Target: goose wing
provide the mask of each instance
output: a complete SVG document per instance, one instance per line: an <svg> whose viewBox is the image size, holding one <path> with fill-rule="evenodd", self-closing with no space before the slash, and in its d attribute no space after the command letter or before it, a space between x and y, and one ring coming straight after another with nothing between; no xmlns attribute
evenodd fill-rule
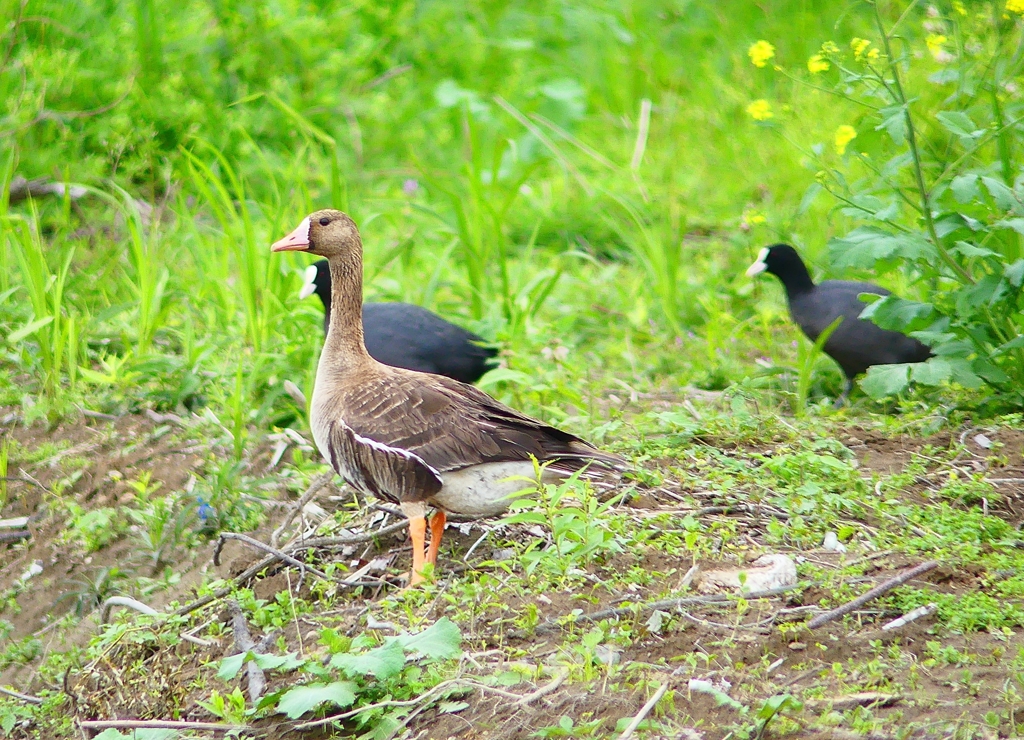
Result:
<svg viewBox="0 0 1024 740"><path fill-rule="evenodd" d="M575 436L522 414L502 404L476 388L445 377L396 370L387 373L380 381L349 388L344 399L345 421L357 434L387 446L408 451L440 473L489 462L524 461L534 458L572 469L578 468L592 460L605 467L621 469L624 461L617 456L602 452Z"/></svg>
<svg viewBox="0 0 1024 740"><path fill-rule="evenodd" d="M330 424L328 443L332 467L352 486L381 498L400 501L411 500L424 500L440 491L442 483L439 473L416 454L405 449L390 446L360 435L342 421L336 420Z"/></svg>

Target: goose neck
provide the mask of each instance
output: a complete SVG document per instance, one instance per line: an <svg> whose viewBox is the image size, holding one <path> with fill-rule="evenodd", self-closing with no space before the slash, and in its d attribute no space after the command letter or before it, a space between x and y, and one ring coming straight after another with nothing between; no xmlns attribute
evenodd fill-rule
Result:
<svg viewBox="0 0 1024 740"><path fill-rule="evenodd" d="M344 255L330 259L329 264L332 286L330 308L330 321L321 359L329 358L331 368L348 369L371 361L365 348L362 321L362 265L359 256Z"/></svg>

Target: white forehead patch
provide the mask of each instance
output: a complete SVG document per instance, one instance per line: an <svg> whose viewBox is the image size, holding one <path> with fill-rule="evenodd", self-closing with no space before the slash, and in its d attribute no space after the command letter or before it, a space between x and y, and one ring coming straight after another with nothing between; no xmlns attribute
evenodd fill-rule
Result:
<svg viewBox="0 0 1024 740"><path fill-rule="evenodd" d="M746 271L746 277L752 277L764 272L767 268L766 260L769 253L769 248L766 247L761 249L756 260Z"/></svg>
<svg viewBox="0 0 1024 740"><path fill-rule="evenodd" d="M303 274L304 283L299 293L299 299L304 299L313 294L316 289L315 280L318 269L316 265L310 265L305 270Z"/></svg>

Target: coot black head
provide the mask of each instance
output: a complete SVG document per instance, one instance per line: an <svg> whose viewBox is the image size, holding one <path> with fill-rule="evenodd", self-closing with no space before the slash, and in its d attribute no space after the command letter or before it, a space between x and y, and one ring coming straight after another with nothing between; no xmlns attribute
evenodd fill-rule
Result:
<svg viewBox="0 0 1024 740"><path fill-rule="evenodd" d="M766 271L779 277L785 289L791 317L813 343L838 317L843 319L825 342L822 350L839 364L846 377L846 385L840 403L846 398L852 386L853 378L875 365L923 362L932 356L931 350L919 341L896 331L882 329L871 321L859 318L867 305L858 297L865 293L883 296L890 295L888 290L867 282L827 280L815 286L804 263L794 248L786 244L776 244L761 250L757 259L746 272L749 277Z"/></svg>
<svg viewBox="0 0 1024 740"><path fill-rule="evenodd" d="M813 290L815 286L804 262L794 248L788 244L780 243L763 248L759 254L757 259L746 271L747 277L752 277L762 272L767 272L780 278L789 295Z"/></svg>
<svg viewBox="0 0 1024 740"><path fill-rule="evenodd" d="M379 362L395 367L442 375L467 383L475 383L491 366L491 362L498 352L492 347L486 346L483 339L419 306L405 303L365 303L362 308L364 341L368 353ZM304 299L315 292L324 305L324 334L330 325L331 279L327 260L320 260L307 268L304 274L305 281L299 297Z"/></svg>

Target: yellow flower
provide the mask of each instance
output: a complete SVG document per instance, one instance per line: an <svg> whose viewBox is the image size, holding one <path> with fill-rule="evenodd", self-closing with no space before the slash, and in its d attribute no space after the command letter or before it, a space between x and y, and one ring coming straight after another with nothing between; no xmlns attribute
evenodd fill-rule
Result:
<svg viewBox="0 0 1024 740"><path fill-rule="evenodd" d="M764 99L758 99L750 103L746 108L746 112L756 121L764 121L773 117L770 103Z"/></svg>
<svg viewBox="0 0 1024 740"><path fill-rule="evenodd" d="M860 59L861 57L868 48L871 42L869 40L858 38L851 39L850 45L856 59Z"/></svg>
<svg viewBox="0 0 1024 740"><path fill-rule="evenodd" d="M929 34L926 38L926 44L933 57L938 59L944 54L943 46L948 40L945 35L937 34ZM1024 6L1024 0L1022 0L1022 6Z"/></svg>
<svg viewBox="0 0 1024 740"><path fill-rule="evenodd" d="M824 55L833 55L839 53L839 47L832 41L827 41L822 44L821 49L821 53Z"/></svg>
<svg viewBox="0 0 1024 740"><path fill-rule="evenodd" d="M759 40L750 46L748 50L748 54L754 66L761 68L765 67L768 61L774 57L775 53L775 47L770 43L764 40Z"/></svg>
<svg viewBox="0 0 1024 740"><path fill-rule="evenodd" d="M821 54L817 54L809 57L807 64L808 70L813 74L815 74L826 71L830 68L829 62L825 61Z"/></svg>
<svg viewBox="0 0 1024 740"><path fill-rule="evenodd" d="M845 153L847 146L857 135L856 129L849 125L845 124L839 126L836 130L834 137L834 141L837 153L842 156Z"/></svg>
<svg viewBox="0 0 1024 740"><path fill-rule="evenodd" d="M874 62L878 60L880 53L877 48L871 48L866 55L867 62Z"/></svg>
<svg viewBox="0 0 1024 740"><path fill-rule="evenodd" d="M746 223L750 225L754 225L766 223L766 216L758 211L748 211L743 218Z"/></svg>
<svg viewBox="0 0 1024 740"><path fill-rule="evenodd" d="M1007 0L1005 8L1007 11L1012 12L1019 14L1024 15L1024 0Z"/></svg>
<svg viewBox="0 0 1024 740"><path fill-rule="evenodd" d="M962 16L966 16L967 12L963 3L958 0L954 0L952 7L956 13ZM1024 3L1021 3L1020 0L1009 0L1009 2L1019 4L1024 8Z"/></svg>

